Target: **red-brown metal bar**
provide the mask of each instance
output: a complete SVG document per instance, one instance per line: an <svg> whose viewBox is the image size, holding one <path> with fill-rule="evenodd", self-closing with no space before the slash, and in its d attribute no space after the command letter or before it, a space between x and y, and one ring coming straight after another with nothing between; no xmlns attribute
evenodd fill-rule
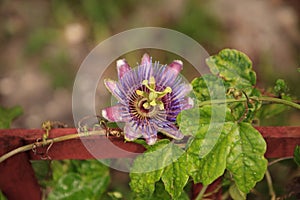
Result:
<svg viewBox="0 0 300 200"><path fill-rule="evenodd" d="M41 191L37 181L35 177L34 172L31 165L29 161L29 157L27 153L23 152L12 157L4 162L0 164L0 189L9 200L20 199L25 199L40 200L42 196L41 195ZM0 156L7 152L24 144L20 137L12 136L7 135L6 137L1 137L0 142Z"/></svg>
<svg viewBox="0 0 300 200"><path fill-rule="evenodd" d="M292 156L295 146L300 144L300 127L255 127L264 137L267 143L267 151L265 156L269 158L275 158ZM49 149L49 155L53 160L70 159L92 159L94 158L86 148L81 139L74 139L56 143ZM114 158L127 157L133 152L139 153L144 151L144 148L140 145L129 142L125 143L123 139L109 135L109 140L117 147L126 150L120 153L106 151L106 146L108 141L105 136L98 136L84 139L84 144L88 143L89 140L98 144L98 148L104 152L102 158ZM14 141L22 140L24 145L35 142L37 138L41 138L44 133L44 130L38 129L5 129L0 131L0 141L6 141L8 145ZM52 129L48 138L52 138L76 133L77 132L75 128L61 128L57 129ZM39 156L34 155L33 152L28 152L31 159L39 159ZM0 148L1 156L5 150L1 145ZM15 138L8 141L7 137Z"/></svg>
<svg viewBox="0 0 300 200"><path fill-rule="evenodd" d="M276 158L293 156L293 154L294 150L297 145L300 145L300 127L256 127L256 128L262 135L266 141L267 145L267 150L265 156L268 158Z"/></svg>
<svg viewBox="0 0 300 200"><path fill-rule="evenodd" d="M131 152L140 153L145 150L143 146L129 142L125 143L123 139L109 135L109 140L104 136L90 136L83 139L74 139L53 144L48 153L52 160L71 159L91 159L95 158L95 155L90 153L86 147L100 149L99 154L97 154L97 158L119 158L132 156ZM41 193L29 161L33 159L41 159L41 157L34 154L31 150L14 156L1 163L0 164L0 188L9 199L41 199ZM296 145L300 145L300 127L255 127L264 137L267 143L267 151L265 155L268 158L276 158L292 156ZM0 156L1 156L11 150L26 144L30 144L36 141L37 138L41 138L44 133L44 130L38 129L6 129L4 130L0 130ZM65 128L61 129L52 129L48 138L53 138L70 134L73 134L77 132L75 128ZM110 151L109 148L113 145L124 150L125 151ZM45 151L46 147L38 149L40 151ZM216 195L220 195L218 192Z"/></svg>

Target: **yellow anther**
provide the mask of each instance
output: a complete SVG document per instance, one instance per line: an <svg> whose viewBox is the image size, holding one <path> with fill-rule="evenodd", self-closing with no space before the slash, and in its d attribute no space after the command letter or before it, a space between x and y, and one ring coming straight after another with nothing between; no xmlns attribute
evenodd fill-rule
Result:
<svg viewBox="0 0 300 200"><path fill-rule="evenodd" d="M164 91L162 92L165 93L171 93L172 92L172 88L170 87L166 87Z"/></svg>
<svg viewBox="0 0 300 200"><path fill-rule="evenodd" d="M151 106L156 106L157 104L155 100L152 100L150 103Z"/></svg>
<svg viewBox="0 0 300 200"><path fill-rule="evenodd" d="M144 80L142 81L142 85L143 85L147 86L148 84L148 80Z"/></svg>
<svg viewBox="0 0 300 200"><path fill-rule="evenodd" d="M158 105L160 110L164 110L164 104L160 101L159 100Z"/></svg>
<svg viewBox="0 0 300 200"><path fill-rule="evenodd" d="M145 96L145 92L144 92L140 90L136 90L136 94L138 94L140 96Z"/></svg>
<svg viewBox="0 0 300 200"><path fill-rule="evenodd" d="M143 106L145 109L149 109L150 107L149 103L147 102L146 101L143 105Z"/></svg>

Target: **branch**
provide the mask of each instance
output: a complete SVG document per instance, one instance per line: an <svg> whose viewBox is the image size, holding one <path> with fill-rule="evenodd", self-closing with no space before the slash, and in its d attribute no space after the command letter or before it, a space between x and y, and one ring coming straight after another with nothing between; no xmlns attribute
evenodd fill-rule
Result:
<svg viewBox="0 0 300 200"><path fill-rule="evenodd" d="M250 100L255 101L262 101L286 105L300 110L300 105L291 101L286 100L272 97L249 97ZM247 98L241 98L239 99L225 99L210 100L204 101L199 103L199 107L202 107L206 105L219 104L233 103L238 102L247 102Z"/></svg>
<svg viewBox="0 0 300 200"><path fill-rule="evenodd" d="M271 176L269 172L269 170L267 170L265 174L269 190L269 193L271 197L271 200L275 200L276 199L276 195L274 190Z"/></svg>
<svg viewBox="0 0 300 200"><path fill-rule="evenodd" d="M35 147L40 147L50 145L50 144L64 141L73 139L95 135L106 135L106 130L98 130L96 131L92 131L80 133L72 134L67 135L54 138L47 139L44 141L32 143L15 149L5 154L0 157L0 163L13 156L13 155L33 149Z"/></svg>
<svg viewBox="0 0 300 200"><path fill-rule="evenodd" d="M204 196L206 189L207 191L208 185L204 186L203 186L201 190L195 199L196 200L202 200L202 199Z"/></svg>
<svg viewBox="0 0 300 200"><path fill-rule="evenodd" d="M292 156L288 156L290 157L285 157L274 160L270 162L269 162L268 166L270 166L281 161L286 160L292 159L295 157Z"/></svg>

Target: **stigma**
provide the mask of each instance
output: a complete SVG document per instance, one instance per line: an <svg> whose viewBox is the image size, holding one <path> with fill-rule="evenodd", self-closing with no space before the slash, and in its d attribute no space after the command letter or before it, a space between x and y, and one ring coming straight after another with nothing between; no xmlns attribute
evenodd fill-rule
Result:
<svg viewBox="0 0 300 200"><path fill-rule="evenodd" d="M150 107L156 107L157 105L160 110L164 110L164 105L161 99L166 95L172 92L172 91L171 87L167 87L162 91L156 91L156 82L154 77L152 76L148 79L150 80L143 80L142 83L149 91L150 92L146 92L141 90L136 90L136 94L142 97L147 100L142 104L143 108L148 110L152 108Z"/></svg>

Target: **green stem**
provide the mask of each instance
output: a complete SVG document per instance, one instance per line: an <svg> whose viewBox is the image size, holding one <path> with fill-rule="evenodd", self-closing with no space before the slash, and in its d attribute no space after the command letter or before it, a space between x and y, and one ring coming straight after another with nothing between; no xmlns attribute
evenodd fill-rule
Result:
<svg viewBox="0 0 300 200"><path fill-rule="evenodd" d="M222 188L222 184L220 184L211 192L209 192L203 195L203 197L208 197L216 193Z"/></svg>
<svg viewBox="0 0 300 200"><path fill-rule="evenodd" d="M291 101L286 100L277 98L269 97L249 97L250 100L257 101L262 101L275 103L287 105L300 110L300 105ZM247 100L247 98L242 98L238 99L225 99L210 100L204 101L199 103L199 107L206 106L204 105L219 104L229 103L242 102L246 102Z"/></svg>
<svg viewBox="0 0 300 200"><path fill-rule="evenodd" d="M196 200L202 200L202 199L204 195L206 190L207 190L208 186L208 185L204 186L203 186L201 190L195 199Z"/></svg>
<svg viewBox="0 0 300 200"><path fill-rule="evenodd" d="M258 97L257 99L261 101L271 102L281 104L287 105L289 106L300 110L300 104L294 103L294 102L282 99L270 97Z"/></svg>
<svg viewBox="0 0 300 200"><path fill-rule="evenodd" d="M46 146L52 143L60 142L77 138L95 135L106 135L106 130L100 130L98 131L92 131L81 133L71 134L54 138L39 142L32 143L15 149L5 154L0 157L0 163L13 156L13 155L33 149L35 147L39 147Z"/></svg>
<svg viewBox="0 0 300 200"><path fill-rule="evenodd" d="M268 170L267 170L265 174L269 190L269 195L271 196L271 200L275 200L276 198L276 194L275 194L272 181L271 176Z"/></svg>

